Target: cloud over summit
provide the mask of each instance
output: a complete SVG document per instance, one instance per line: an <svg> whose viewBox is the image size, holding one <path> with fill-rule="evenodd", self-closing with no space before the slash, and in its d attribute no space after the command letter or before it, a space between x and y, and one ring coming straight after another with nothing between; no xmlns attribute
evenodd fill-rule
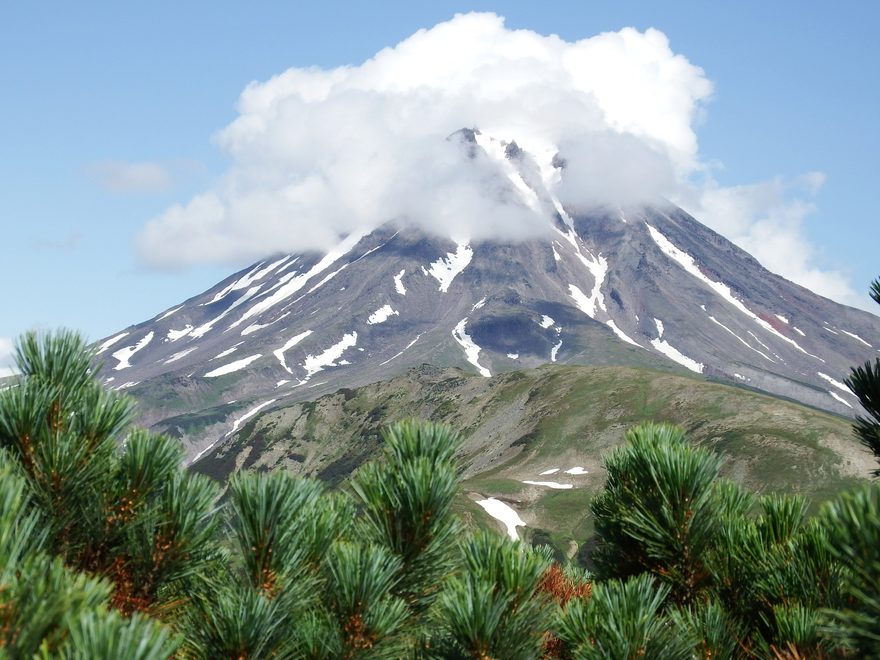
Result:
<svg viewBox="0 0 880 660"><path fill-rule="evenodd" d="M217 142L231 157L234 164L217 186L151 220L140 238L141 254L154 263L179 264L259 258L269 251L329 248L342 233L399 219L477 239L497 236L517 238L543 231L543 222L511 204L499 209L497 195L484 179L491 174L489 163L467 160L458 144L445 138L461 128L474 127L532 150L569 146L565 153L572 172L602 173L609 183L584 186L586 196L613 189L634 195L626 180L633 171L650 176L635 193L653 196L692 170L697 162L697 141L691 125L702 101L711 94L711 85L700 69L672 51L664 34L652 29L642 34L630 28L573 42L524 30L508 30L495 14L466 14L417 33L392 48L386 48L362 64L331 69L292 68L267 81L248 85L238 101L239 117L217 135Z"/></svg>
<svg viewBox="0 0 880 660"><path fill-rule="evenodd" d="M559 149L568 164L556 191L566 204L635 203L663 195L675 201L689 199L693 210L711 208L710 199L690 181L693 174L705 172L694 127L713 91L704 71L673 51L664 33L653 29L642 32L628 28L573 41L505 27L503 18L491 13L471 13L420 31L358 65L330 69L293 67L267 81L248 84L238 102L238 117L215 136L218 144L230 157L232 166L212 188L150 220L139 237L138 248L145 261L161 267L177 267L206 262L240 264L272 252L330 248L342 234L396 220L460 237L517 239L544 233L546 222L522 205L501 202L492 181L495 166L485 158L468 159L458 142L446 138L459 129L474 127L536 153ZM762 214L728 213L723 221L738 223L730 238L746 236ZM790 222L782 229L802 240L799 222ZM786 275L784 263L765 265ZM699 220L713 227L713 218L700 215ZM821 272L815 287L822 294Z"/></svg>

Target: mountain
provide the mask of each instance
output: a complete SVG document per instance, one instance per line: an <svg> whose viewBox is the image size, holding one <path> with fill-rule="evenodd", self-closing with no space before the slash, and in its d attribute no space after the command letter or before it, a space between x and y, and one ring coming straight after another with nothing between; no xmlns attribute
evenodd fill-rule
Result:
<svg viewBox="0 0 880 660"><path fill-rule="evenodd" d="M566 164L554 151L528 153L518 146L471 129L452 135L469 158L491 162L497 174L484 183L500 203L530 209L545 234L523 241L454 241L401 223L347 236L327 254L283 254L261 261L177 306L99 342L105 382L116 389L127 389L140 403L140 422L182 438L194 458L230 437L257 413L386 379L421 364L456 367L485 376L547 364L622 365L700 374L703 378L739 384L844 415L852 415L858 403L841 382L849 367L874 355L880 344L880 318L833 302L767 271L754 258L676 207L664 202L630 208L566 209L552 191Z"/></svg>
<svg viewBox="0 0 880 660"><path fill-rule="evenodd" d="M479 526L493 527L499 524L474 503L492 498L507 505L526 525L517 534L556 547L562 554L587 542L593 530L587 502L604 486L605 474L600 457L623 442L623 431L643 421L668 421L682 426L692 440L724 456L723 474L756 492L795 492L804 495L813 507L867 477L876 464L853 436L848 420L740 387L705 381L694 374L682 375L635 367L596 367L551 365L484 378L455 369L421 365L391 379L258 413L245 422L233 438L206 454L192 469L223 481L238 470L283 470L336 484L381 451L380 426L414 415L449 423L466 437L461 454L467 466L458 512Z"/></svg>

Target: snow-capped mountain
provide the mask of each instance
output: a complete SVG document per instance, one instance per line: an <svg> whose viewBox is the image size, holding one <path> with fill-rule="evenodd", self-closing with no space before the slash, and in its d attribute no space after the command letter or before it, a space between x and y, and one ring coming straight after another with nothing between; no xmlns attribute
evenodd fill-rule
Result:
<svg viewBox="0 0 880 660"><path fill-rule="evenodd" d="M497 195L534 211L537 222L547 222L546 237L517 242L457 242L401 224L347 236L328 254L278 254L237 273L202 294L98 343L107 386L127 390L141 402L142 421L185 438L193 455L228 435L261 410L386 378L420 363L460 367L484 376L554 362L574 364L632 364L657 368L678 368L790 398L834 412L852 415L858 403L841 381L851 366L875 355L880 347L880 319L868 313L832 302L765 270L755 259L678 208L665 203L636 208L581 211L563 207L550 185L566 164L552 152L528 153L516 145L468 129L453 136L474 157L493 159L497 169Z"/></svg>

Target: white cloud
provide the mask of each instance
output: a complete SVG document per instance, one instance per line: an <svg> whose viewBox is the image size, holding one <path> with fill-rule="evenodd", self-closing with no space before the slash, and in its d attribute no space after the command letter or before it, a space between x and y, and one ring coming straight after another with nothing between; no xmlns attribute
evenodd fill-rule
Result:
<svg viewBox="0 0 880 660"><path fill-rule="evenodd" d="M845 276L814 267L815 251L804 235L802 218L813 209L808 200L821 185L821 175L808 175L795 182L774 181L723 189L705 175L710 169L700 158L695 127L713 90L703 71L672 50L664 33L627 28L571 42L525 30L508 30L500 16L472 12L418 32L359 65L334 68L292 68L264 82L252 82L240 95L237 118L216 136L217 144L229 154L232 166L212 188L150 220L137 239L143 260L167 268L207 262L237 264L272 252L330 248L341 235L401 219L458 238L523 238L545 232L547 223L516 200L499 194L497 167L487 158L468 159L461 143L445 138L459 129L473 127L516 143L532 153L558 149L568 164L555 192L569 205L630 204L666 196L750 252L771 269L837 300L856 302Z"/></svg>
<svg viewBox="0 0 880 660"><path fill-rule="evenodd" d="M9 376L15 373L15 363L13 358L14 344L11 338L4 337L0 337L0 378Z"/></svg>
<svg viewBox="0 0 880 660"><path fill-rule="evenodd" d="M495 166L488 158L467 159L462 145L445 138L461 128L472 127L515 141L528 150L558 146L566 151L573 183L588 181L578 201L609 192L662 193L696 166L698 145L691 125L712 87L701 70L672 52L662 32L627 29L574 42L525 30L509 30L495 14L466 14L417 33L356 67L290 69L266 82L250 84L240 96L238 118L217 135L217 143L230 154L233 165L218 185L150 221L138 241L144 259L159 265L183 265L205 261L237 262L273 251L328 248L343 233L403 218L425 227L475 239L493 237L521 238L545 231L546 223L519 204L499 199ZM592 174L598 171L615 185L594 185Z"/></svg>
<svg viewBox="0 0 880 660"><path fill-rule="evenodd" d="M163 165L153 162L102 161L89 167L89 173L99 186L110 192L118 194L154 194L168 191L172 186L173 180L171 174Z"/></svg>

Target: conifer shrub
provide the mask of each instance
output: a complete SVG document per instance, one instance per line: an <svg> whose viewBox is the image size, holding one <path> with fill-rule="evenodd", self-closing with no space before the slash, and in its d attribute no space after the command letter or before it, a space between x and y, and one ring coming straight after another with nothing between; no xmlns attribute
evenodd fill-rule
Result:
<svg viewBox="0 0 880 660"><path fill-rule="evenodd" d="M0 396L0 657L151 659L166 658L470 658L504 660L522 658L880 658L880 487L876 483L842 494L810 519L802 497L778 494L755 495L718 476L724 459L690 442L681 429L665 424L644 424L627 431L625 444L606 455L607 482L590 506L596 529L593 575L578 566L554 564L550 548L529 546L494 532L469 530L452 512L461 481L460 436L445 425L411 420L386 427L381 457L361 467L343 487L331 491L321 482L281 472L238 474L223 486L184 470L180 447L168 438L131 428L132 404L125 396L102 389L95 379L94 356L76 334L27 335L18 345L19 377Z"/></svg>

